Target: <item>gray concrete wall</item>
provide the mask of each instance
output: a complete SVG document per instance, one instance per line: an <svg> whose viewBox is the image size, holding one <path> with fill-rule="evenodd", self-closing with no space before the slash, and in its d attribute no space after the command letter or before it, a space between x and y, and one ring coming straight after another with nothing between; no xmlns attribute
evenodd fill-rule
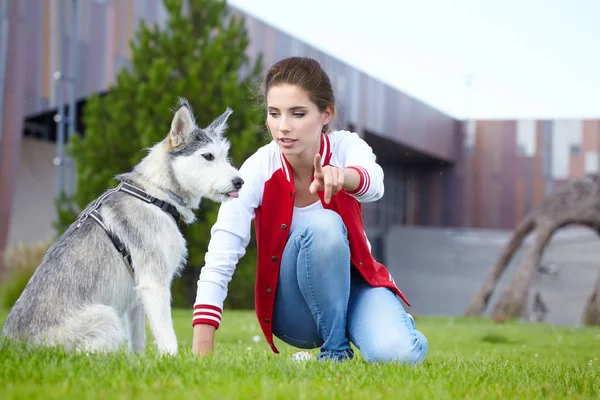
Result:
<svg viewBox="0 0 600 400"><path fill-rule="evenodd" d="M392 228L385 240L385 261L396 281L412 304L409 310L419 315L462 315L509 239L511 231L475 230L460 230L405 226ZM579 325L585 304L592 291L594 282L600 270L600 241L593 231L583 228L566 228L556 233L547 247L541 264L557 268L557 275L538 274L532 287L539 290L549 309L545 321L554 324ZM495 304L530 245L532 237L531 234L516 255L503 276L491 301Z"/></svg>
<svg viewBox="0 0 600 400"><path fill-rule="evenodd" d="M13 193L13 204L10 218L7 247L21 242L30 243L47 240L54 235L53 223L57 217L54 204L56 188L56 168L53 163L56 152L55 144L47 141L24 137L21 144L15 189Z"/></svg>

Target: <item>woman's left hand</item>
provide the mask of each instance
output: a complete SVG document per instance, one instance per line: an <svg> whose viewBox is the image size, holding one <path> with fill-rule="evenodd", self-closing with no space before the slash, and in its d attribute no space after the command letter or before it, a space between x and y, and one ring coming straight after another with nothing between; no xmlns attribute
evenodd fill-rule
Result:
<svg viewBox="0 0 600 400"><path fill-rule="evenodd" d="M332 196L342 190L344 184L345 178L344 170L340 168L328 165L323 167L321 165L321 158L320 154L316 154L314 161L314 179L311 183L309 190L312 194L316 194L319 191L324 190L324 201L328 204Z"/></svg>

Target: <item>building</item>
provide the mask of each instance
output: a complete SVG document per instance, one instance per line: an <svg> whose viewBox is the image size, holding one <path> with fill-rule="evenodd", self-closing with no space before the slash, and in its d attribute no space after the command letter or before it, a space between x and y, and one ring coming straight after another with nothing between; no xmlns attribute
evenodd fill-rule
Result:
<svg viewBox="0 0 600 400"><path fill-rule="evenodd" d="M580 177L599 171L600 131L600 120L590 119L559 119L555 120L489 120L475 121L474 137L469 141L457 166L457 179L461 182L460 195L462 201L461 214L457 217L462 227L512 229L527 212L537 205L557 187L570 177Z"/></svg>
<svg viewBox="0 0 600 400"><path fill-rule="evenodd" d="M245 16L251 42L248 52L251 57L263 53L265 67L287 55L303 55L316 57L330 74L338 100L338 128L354 129L373 147L386 173L386 193L382 201L363 207L367 230L384 232L389 226L397 224L511 229L526 211L538 204L553 187L569 176L598 171L600 121L471 121L468 125L441 112L332 57L252 17ZM129 46L139 20L164 25L166 14L160 0L133 1L127 0L52 1L48 0L0 0L3 6L0 52L1 147L0 172L0 248L23 241L30 242L45 239L53 234L57 171L55 163L57 129L53 119L60 104L76 102L79 114L87 96L108 89L119 69L126 67L131 56ZM60 14L63 9L65 21L71 21L75 2L78 8L76 42L78 50L75 70L71 68L72 25L64 24L61 39ZM60 70L67 77L75 76L75 94L71 96L72 81L56 81L54 73ZM61 99L60 84L66 88ZM66 174L65 184L72 182Z"/></svg>

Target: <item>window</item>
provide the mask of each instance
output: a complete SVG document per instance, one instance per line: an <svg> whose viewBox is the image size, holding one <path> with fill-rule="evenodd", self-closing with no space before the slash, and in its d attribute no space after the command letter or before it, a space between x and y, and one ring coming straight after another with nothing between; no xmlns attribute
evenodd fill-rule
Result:
<svg viewBox="0 0 600 400"><path fill-rule="evenodd" d="M476 122L473 120L468 120L465 124L465 130L464 141L463 145L466 152L469 153L474 149L476 140Z"/></svg>
<svg viewBox="0 0 600 400"><path fill-rule="evenodd" d="M585 167L585 174L597 173L599 170L598 152L594 151L589 151L585 153L585 161L584 159Z"/></svg>
<svg viewBox="0 0 600 400"><path fill-rule="evenodd" d="M517 123L517 155L525 157L533 157L536 152L536 120L518 120Z"/></svg>
<svg viewBox="0 0 600 400"><path fill-rule="evenodd" d="M580 120L555 120L553 124L551 144L552 174L552 179L565 179L569 177L570 173L570 157L575 149L578 153L582 143L582 124Z"/></svg>

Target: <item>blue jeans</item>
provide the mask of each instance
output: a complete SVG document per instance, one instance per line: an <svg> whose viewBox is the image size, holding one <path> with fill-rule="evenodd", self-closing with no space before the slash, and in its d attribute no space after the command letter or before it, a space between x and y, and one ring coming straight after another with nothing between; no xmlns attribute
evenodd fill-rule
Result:
<svg viewBox="0 0 600 400"><path fill-rule="evenodd" d="M295 230L291 233L283 253L273 315L273 334L284 342L298 348L308 349L320 347L319 358L339 361L353 357L350 341L358 348L366 362L398 362L410 364L420 364L426 356L428 343L424 335L417 330L413 319L404 309L399 298L390 289L372 287L366 283L358 271L350 264L350 254L346 228L338 214L329 210L315 210L297 224Z"/></svg>

